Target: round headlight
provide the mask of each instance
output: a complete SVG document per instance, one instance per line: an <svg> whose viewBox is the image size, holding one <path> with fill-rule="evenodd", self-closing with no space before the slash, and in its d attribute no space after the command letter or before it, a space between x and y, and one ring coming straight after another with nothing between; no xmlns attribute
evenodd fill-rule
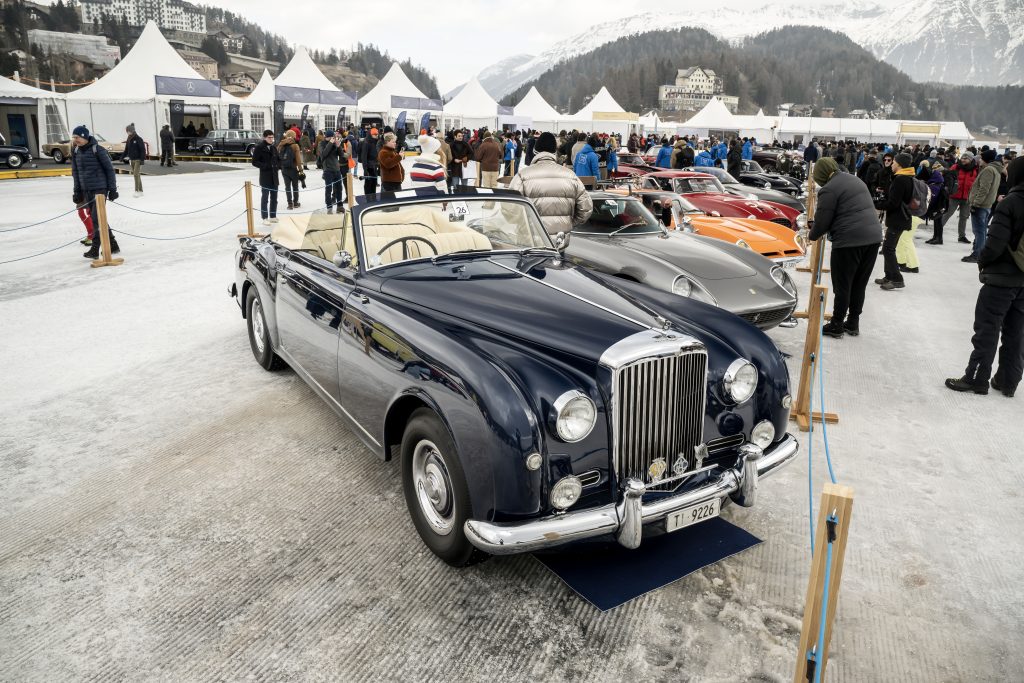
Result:
<svg viewBox="0 0 1024 683"><path fill-rule="evenodd" d="M737 359L727 369L723 379L724 388L727 395L738 404L744 402L750 398L756 390L758 379L756 368L748 361L744 359Z"/></svg>
<svg viewBox="0 0 1024 683"><path fill-rule="evenodd" d="M782 397L781 404L784 409L790 409L792 405L792 396L789 394L787 394Z"/></svg>
<svg viewBox="0 0 1024 683"><path fill-rule="evenodd" d="M772 186L771 185L769 182L765 182L763 187L765 188L763 189L771 189Z"/></svg>
<svg viewBox="0 0 1024 683"><path fill-rule="evenodd" d="M527 457L525 463L528 470L534 471L538 470L542 466L543 458L540 453L534 452Z"/></svg>
<svg viewBox="0 0 1024 683"><path fill-rule="evenodd" d="M672 293L689 298L693 290L692 282L685 276L679 276L672 282Z"/></svg>
<svg viewBox="0 0 1024 683"><path fill-rule="evenodd" d="M802 212L797 216L796 221L797 228L802 230L807 227L807 214Z"/></svg>
<svg viewBox="0 0 1024 683"><path fill-rule="evenodd" d="M550 498L550 502L552 506L560 510L564 510L570 507L579 500L582 490L582 486L579 478L573 475L568 475L557 482L551 490Z"/></svg>
<svg viewBox="0 0 1024 683"><path fill-rule="evenodd" d="M744 240L740 239L741 240L737 240L736 245L743 248L748 249L752 249L748 243Z"/></svg>
<svg viewBox="0 0 1024 683"><path fill-rule="evenodd" d="M572 390L563 394L555 401L554 406L556 413L556 433L564 442L576 442L586 437L592 430L596 422L596 407L589 397L578 391Z"/></svg>
<svg viewBox="0 0 1024 683"><path fill-rule="evenodd" d="M774 266L771 271L772 278L784 289L792 296L797 296L797 289L791 278L784 268L778 266Z"/></svg>
<svg viewBox="0 0 1024 683"><path fill-rule="evenodd" d="M774 440L775 432L774 426L769 420L764 420L756 425L751 432L751 442L759 447L763 449L769 447Z"/></svg>

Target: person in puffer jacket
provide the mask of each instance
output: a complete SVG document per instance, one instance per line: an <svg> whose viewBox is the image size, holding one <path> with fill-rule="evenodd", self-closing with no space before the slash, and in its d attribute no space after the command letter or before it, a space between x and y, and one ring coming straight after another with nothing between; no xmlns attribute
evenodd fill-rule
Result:
<svg viewBox="0 0 1024 683"><path fill-rule="evenodd" d="M117 199L116 175L109 155L106 149L99 145L86 126L80 125L73 130L72 143L71 165L73 181L73 200L76 205L87 208L89 215L95 217L95 195L103 194L112 201ZM82 255L93 260L99 258L101 243L99 220L92 220L92 240L90 249ZM108 231L111 253L119 253L119 247L112 231Z"/></svg>
<svg viewBox="0 0 1024 683"><path fill-rule="evenodd" d="M600 173L599 158L595 150L598 145L596 137L591 136L576 156L573 168L576 175L580 177L591 176L596 179L600 179Z"/></svg>
<svg viewBox="0 0 1024 683"><path fill-rule="evenodd" d="M658 150L654 166L667 169L671 168L671 157L673 149L667 138L662 138L661 146Z"/></svg>
<svg viewBox="0 0 1024 683"><path fill-rule="evenodd" d="M574 227L587 221L593 210L592 200L578 177L556 161L557 142L553 134L546 132L540 135L535 145L535 155L531 164L523 168L510 182L509 189L520 192L534 204L548 233L553 235L559 232L569 233Z"/></svg>

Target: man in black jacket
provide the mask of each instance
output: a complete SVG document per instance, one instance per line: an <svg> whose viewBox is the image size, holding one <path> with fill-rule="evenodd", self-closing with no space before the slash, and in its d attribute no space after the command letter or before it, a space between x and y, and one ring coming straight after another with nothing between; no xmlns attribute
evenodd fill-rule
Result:
<svg viewBox="0 0 1024 683"><path fill-rule="evenodd" d="M879 176L882 170L877 158L877 151L872 148L867 151L867 155L861 166L857 171L856 176L862 180L869 190L869 194L873 194L878 182Z"/></svg>
<svg viewBox="0 0 1024 683"><path fill-rule="evenodd" d="M731 142L727 156L727 172L735 178L739 178L742 170L742 153L739 140L734 137Z"/></svg>
<svg viewBox="0 0 1024 683"><path fill-rule="evenodd" d="M141 178L141 166L144 162L146 157L146 147L144 142L141 137L137 134L134 123L127 125L125 130L127 135L124 151L124 156L129 160L134 180L134 184L135 188L134 197L138 198L143 196L143 188Z"/></svg>
<svg viewBox="0 0 1024 683"><path fill-rule="evenodd" d="M174 159L174 151L175 139L169 125L165 124L162 128L159 135L161 144L161 166L167 165L168 167L177 165Z"/></svg>
<svg viewBox="0 0 1024 683"><path fill-rule="evenodd" d="M86 207L92 219L92 241L90 249L82 255L87 258L94 259L99 258L101 243L101 232L98 218L95 211L95 195L104 194L110 201L117 200L116 175L109 154L95 139L84 124L75 128L72 135L71 164L73 183L73 200L76 205ZM112 231L108 231L112 254L120 251Z"/></svg>
<svg viewBox="0 0 1024 683"><path fill-rule="evenodd" d="M255 147L251 161L252 165L260 169L259 178L261 189L261 215L264 226L279 222L276 216L278 188L280 183L279 172L281 168L281 161L278 149L274 142L274 132L266 129L263 133L263 140Z"/></svg>
<svg viewBox="0 0 1024 683"><path fill-rule="evenodd" d="M875 207L885 212L885 223L886 229L882 245L882 251L885 267L885 277L876 280L883 290L889 291L904 288L905 284L896 257L896 246L904 231L912 229L912 216L909 209L909 202L913 199L914 175L913 159L910 154L904 152L896 155L892 163L893 171L892 181L884 197L875 201Z"/></svg>
<svg viewBox="0 0 1024 683"><path fill-rule="evenodd" d="M377 159L380 149L380 143L377 127L370 128L369 134L360 141L357 154L358 162L362 167L364 186L364 194L368 196L376 193L380 172Z"/></svg>
<svg viewBox="0 0 1024 683"><path fill-rule="evenodd" d="M954 391L987 394L991 375L991 387L1012 398L1024 372L1024 246L1021 242L1024 237L1024 157L1010 164L1007 175L1010 190L997 206L989 228L985 244L978 258L982 286L976 303L972 352L963 377L946 379L945 385ZM1002 340L997 371L993 377L991 372L1001 334Z"/></svg>

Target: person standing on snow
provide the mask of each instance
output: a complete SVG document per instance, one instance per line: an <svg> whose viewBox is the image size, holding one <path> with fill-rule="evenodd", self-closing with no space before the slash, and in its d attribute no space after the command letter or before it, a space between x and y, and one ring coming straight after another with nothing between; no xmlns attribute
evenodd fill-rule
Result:
<svg viewBox="0 0 1024 683"><path fill-rule="evenodd" d="M280 183L279 172L281 168L281 159L274 141L275 136L272 130L263 131L263 140L254 148L251 164L259 169L259 182L261 190L261 215L264 227L278 222L277 215L278 188Z"/></svg>
<svg viewBox="0 0 1024 683"><path fill-rule="evenodd" d="M80 125L73 130L72 138L71 163L73 182L73 202L80 207L86 207L91 217L95 217L95 196L103 193L110 202L119 197L116 187L116 175L108 151L99 145L86 126ZM99 258L101 243L101 232L98 220L91 220L92 233L90 249L82 255L86 258L93 259ZM119 247L112 231L108 230L111 253L119 253Z"/></svg>
<svg viewBox="0 0 1024 683"><path fill-rule="evenodd" d="M596 136L592 136L584 144L576 156L575 162L573 166L573 170L576 176L581 177L590 176L596 179L600 179L600 173L599 158L594 148L599 146Z"/></svg>
<svg viewBox="0 0 1024 683"><path fill-rule="evenodd" d="M174 135L170 128L169 124L165 124L162 128L159 135L161 144L161 166L165 165L169 167L176 165L174 158L174 150L175 140Z"/></svg>
<svg viewBox="0 0 1024 683"><path fill-rule="evenodd" d="M547 233L554 235L560 232L569 233L575 225L580 225L588 220L593 210L592 199L576 175L558 163L556 158L557 142L553 134L546 132L538 136L535 146L535 155L531 164L523 168L510 182L509 189L520 192L534 203Z"/></svg>

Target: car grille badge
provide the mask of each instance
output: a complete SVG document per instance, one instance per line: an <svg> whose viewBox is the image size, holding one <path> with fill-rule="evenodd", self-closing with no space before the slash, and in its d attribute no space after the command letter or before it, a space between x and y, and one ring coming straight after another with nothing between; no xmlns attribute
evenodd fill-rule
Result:
<svg viewBox="0 0 1024 683"><path fill-rule="evenodd" d="M707 445L702 443L694 447L695 465L695 469L701 469L704 461L709 456Z"/></svg>
<svg viewBox="0 0 1024 683"><path fill-rule="evenodd" d="M661 479L668 467L667 461L663 458L658 458L652 462L648 469L648 474L651 482L655 482Z"/></svg>
<svg viewBox="0 0 1024 683"><path fill-rule="evenodd" d="M672 470L675 475L679 476L685 473L688 467L688 462L684 453L681 452L677 454Z"/></svg>

